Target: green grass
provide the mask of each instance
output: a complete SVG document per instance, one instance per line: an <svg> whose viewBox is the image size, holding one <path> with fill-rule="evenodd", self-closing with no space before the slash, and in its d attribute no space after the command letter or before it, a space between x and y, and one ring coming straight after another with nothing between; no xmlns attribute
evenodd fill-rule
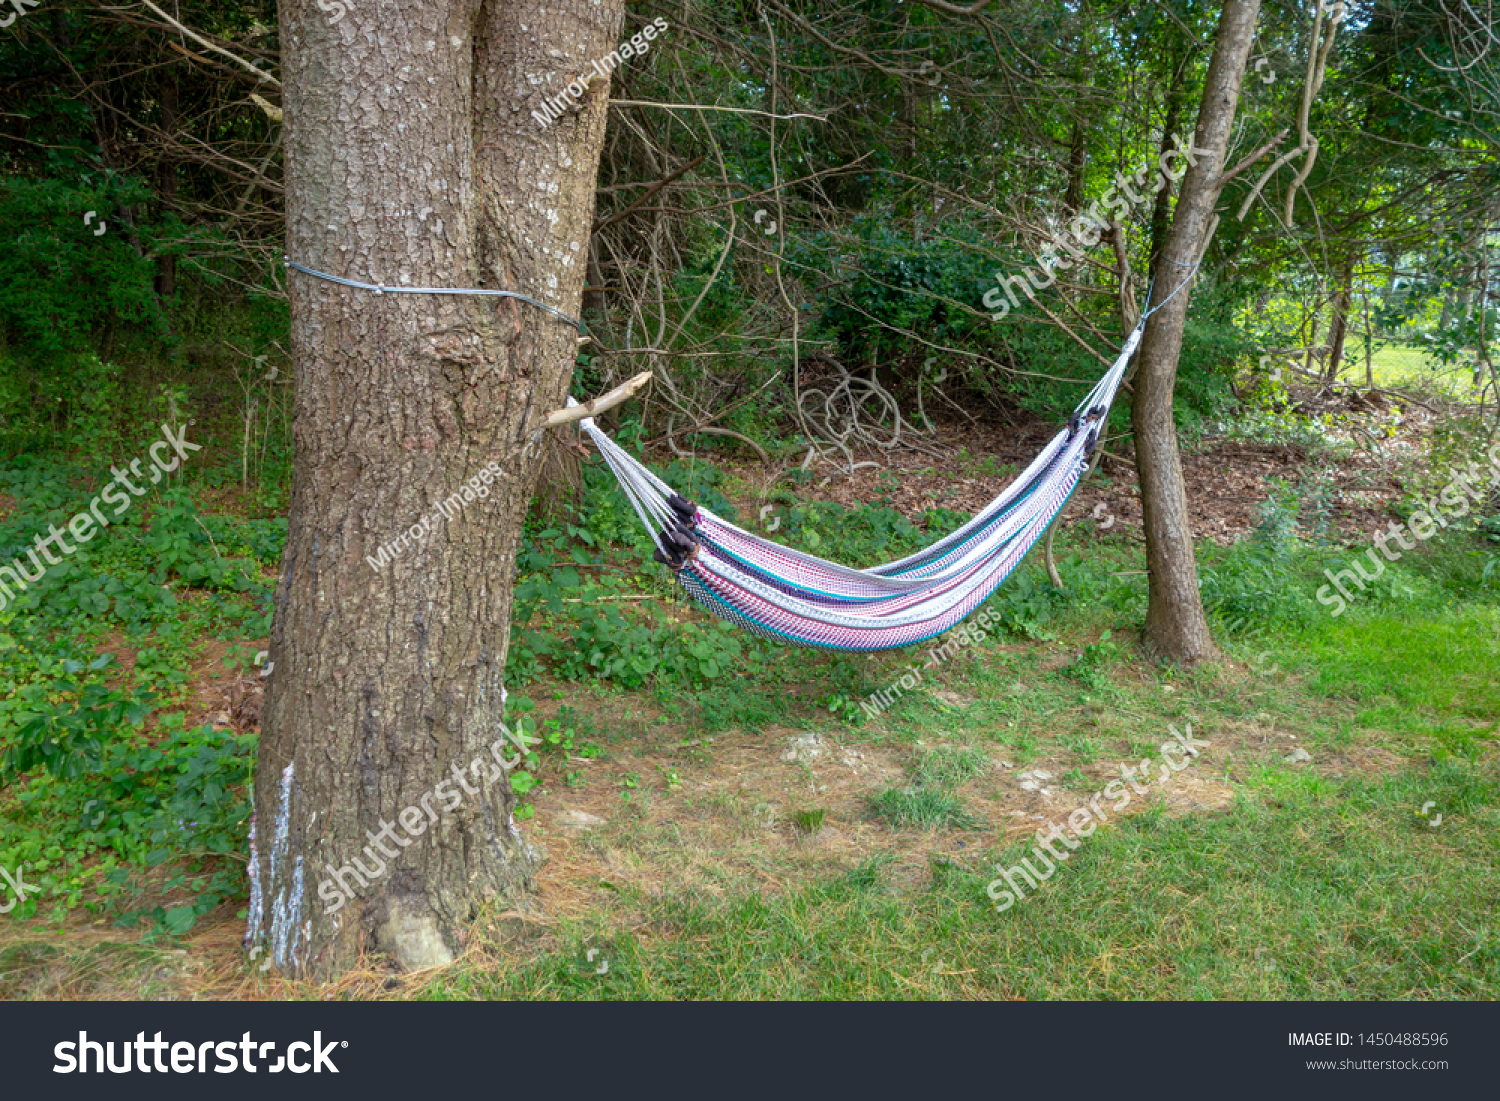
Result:
<svg viewBox="0 0 1500 1101"><path fill-rule="evenodd" d="M1422 347L1415 345L1378 342L1371 358L1372 370L1378 384L1387 384L1411 381L1431 374L1435 362ZM1362 343L1358 349L1359 355L1346 355L1346 373L1363 371L1363 348Z"/></svg>
<svg viewBox="0 0 1500 1101"><path fill-rule="evenodd" d="M1418 385L1435 380L1441 389L1459 396L1472 396L1475 391L1472 379L1472 365L1462 364L1445 368L1420 345L1377 342L1371 361L1371 373L1377 386L1386 387ZM1347 346L1341 378L1362 384L1366 376L1363 341Z"/></svg>
<svg viewBox="0 0 1500 1101"><path fill-rule="evenodd" d="M1030 753L1068 755L1059 785L1080 795L1099 787L1097 767L1154 754L1168 723L1192 720L1200 736L1216 739L1250 727L1272 749L1218 766L1234 797L1222 809L1169 816L1159 804L1097 830L1041 889L999 914L985 892L998 864L1013 865L1023 849L966 853L953 835L934 831L929 866L916 878L881 857L777 892L671 890L632 893L630 918L615 925L605 914L558 930L562 946L501 969L478 960L434 979L420 994L433 998L748 999L1494 999L1500 992L1500 772L1494 721L1500 714L1500 610L1493 590L1437 555L1410 565L1425 581L1414 596L1358 601L1337 619L1311 602L1283 603L1271 628L1226 643L1245 671L1152 669L1127 647L1094 677L1079 678L1070 661L1128 610L1129 592L1090 602L1108 562L1077 566L1069 604L1046 620L1063 644L996 651L997 639L976 647L973 661L949 663L924 688L953 687L975 701L959 712L920 696L881 717L890 744L920 744L910 766L915 787L883 791L872 803L889 828L961 826L969 813L951 792L963 782L979 783L986 753L1023 768ZM1323 559L1294 549L1269 577L1277 585L1305 585L1318 576ZM1254 604L1258 597L1227 573L1218 595ZM587 948L605 946L613 965L604 977L584 962ZM1307 748L1314 761L1294 766L1279 759L1292 745ZM974 745L931 744L935 727ZM1457 543L1437 554L1467 555Z"/></svg>
<svg viewBox="0 0 1500 1101"><path fill-rule="evenodd" d="M1327 781L1311 773L1259 775L1247 783L1238 803L1225 813L1173 819L1147 813L1089 839L1041 891L996 914L984 893L989 868L935 862L928 882L914 890L891 883L878 861L780 895L716 898L690 891L654 899L645 925L606 936L611 970L603 977L583 963L586 944L600 944L596 935L569 929L566 947L512 971L461 968L436 978L422 993L433 998L770 999L1014 998L1039 999L1493 999L1500 995L1500 928L1492 904L1500 889L1496 844L1500 823L1494 771L1463 763L1437 762L1382 780ZM1428 799L1450 809L1437 829L1415 813Z"/></svg>
<svg viewBox="0 0 1500 1101"><path fill-rule="evenodd" d="M965 828L976 824L959 798L945 791L928 788L900 789L890 788L870 798L871 808L893 828L910 827L934 829L950 826Z"/></svg>
<svg viewBox="0 0 1500 1101"><path fill-rule="evenodd" d="M1500 607L1471 604L1434 611L1417 617L1380 610L1356 618L1347 614L1311 630L1302 647L1303 661L1315 671L1311 683L1318 691L1349 698L1356 705L1355 723L1388 730L1410 745L1412 736L1431 737L1455 752L1470 747L1486 726L1493 737L1500 706Z"/></svg>
<svg viewBox="0 0 1500 1101"><path fill-rule="evenodd" d="M943 745L926 748L918 755L913 770L914 783L924 787L953 788L986 771L990 766L990 760L983 750L970 746L953 746Z"/></svg>

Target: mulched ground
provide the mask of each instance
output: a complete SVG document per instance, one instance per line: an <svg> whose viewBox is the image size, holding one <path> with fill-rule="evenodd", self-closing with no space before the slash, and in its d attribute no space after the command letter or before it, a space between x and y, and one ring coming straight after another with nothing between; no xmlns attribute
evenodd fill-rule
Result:
<svg viewBox="0 0 1500 1101"><path fill-rule="evenodd" d="M1306 412L1343 414L1350 427L1341 434L1364 445L1353 456L1334 465L1311 463L1302 447L1223 438L1211 439L1182 459L1193 537L1228 546L1253 532L1259 506L1268 499L1274 478L1295 486L1321 476L1331 487L1329 520L1343 540L1358 541L1391 523L1390 504L1401 496L1398 468L1427 453L1426 437L1437 417L1416 406L1399 415L1381 395L1355 392L1317 399L1304 394L1299 407ZM973 514L994 498L1035 456L1058 428L1055 423L1019 413L1017 425L938 420L936 437L944 449L941 457L911 450L855 452L855 460L881 464L849 474L824 461L811 472L820 479L797 489L799 496L836 502L846 506L888 504L916 523L928 509L943 508ZM1130 455L1121 456L1116 441L1092 478L1077 491L1064 516L1063 525L1091 524L1102 538L1143 540L1139 484ZM787 469L715 458L708 460L734 473L767 498ZM761 501L747 502L753 518Z"/></svg>

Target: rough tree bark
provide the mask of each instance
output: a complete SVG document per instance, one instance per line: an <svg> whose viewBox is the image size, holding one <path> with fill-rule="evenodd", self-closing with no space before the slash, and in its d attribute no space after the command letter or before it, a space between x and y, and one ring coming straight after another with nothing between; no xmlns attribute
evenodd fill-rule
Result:
<svg viewBox="0 0 1500 1101"><path fill-rule="evenodd" d="M563 402L575 358L576 332L567 323L517 299L371 293L288 272L296 382L295 457L289 533L278 592L259 760L247 943L260 944L282 973L323 978L345 970L365 947L389 951L408 969L447 962L464 944L465 926L489 898L527 889L538 855L514 826L511 785L490 750L501 731L515 549L540 450L539 421ZM362 282L421 287L485 287L523 292L576 317L582 289L608 89L596 80L577 107L544 128L529 114L616 46L624 0L396 0L331 16L308 0L282 0L280 11L287 152L287 251L300 264ZM380 569L369 564L404 533L412 540Z"/></svg>
<svg viewBox="0 0 1500 1101"><path fill-rule="evenodd" d="M1152 302L1166 304L1149 318L1142 336L1132 406L1132 421L1141 483L1149 583L1149 601L1143 641L1148 654L1188 664L1218 657L1201 602L1172 405L1173 391L1191 291L1185 287L1213 229L1214 206L1222 187L1220 176L1260 5L1259 0L1227 0L1221 14L1192 145L1197 162L1188 167L1163 253Z"/></svg>

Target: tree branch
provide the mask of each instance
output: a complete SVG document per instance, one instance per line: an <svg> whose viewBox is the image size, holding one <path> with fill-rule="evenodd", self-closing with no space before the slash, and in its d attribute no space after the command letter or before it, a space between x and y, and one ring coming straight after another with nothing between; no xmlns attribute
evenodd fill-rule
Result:
<svg viewBox="0 0 1500 1101"><path fill-rule="evenodd" d="M788 115L778 115L759 110L715 105L695 104L672 104L648 101L612 99L608 102L610 107L627 106L654 107L677 110L713 110L755 115L783 120L801 118L807 118L819 121L827 121L826 116L800 113Z"/></svg>
<svg viewBox="0 0 1500 1101"><path fill-rule="evenodd" d="M596 416L626 401L651 381L653 374L646 370L620 386L590 401L555 411L546 418L544 427L550 428Z"/></svg>
<svg viewBox="0 0 1500 1101"><path fill-rule="evenodd" d="M611 225L623 220L642 206L661 190L706 160L706 155L702 155L689 162L654 184L643 194L622 211L605 219L596 220L591 229L591 233L597 233Z"/></svg>
<svg viewBox="0 0 1500 1101"><path fill-rule="evenodd" d="M272 82L277 88L281 87L279 80L270 74L258 69L238 56L213 44L169 15L149 0L142 0L143 5L167 22L172 27L191 38L204 47L234 61L256 75L262 80Z"/></svg>
<svg viewBox="0 0 1500 1101"><path fill-rule="evenodd" d="M1248 156L1232 169L1220 176L1214 186L1216 191L1220 191L1237 175L1248 169L1268 152L1282 143L1289 134L1289 129L1285 128L1258 150Z"/></svg>
<svg viewBox="0 0 1500 1101"><path fill-rule="evenodd" d="M947 14L959 16L968 16L977 14L989 5L992 0L978 0L966 7L962 7L940 0L919 0L922 4L930 9Z"/></svg>

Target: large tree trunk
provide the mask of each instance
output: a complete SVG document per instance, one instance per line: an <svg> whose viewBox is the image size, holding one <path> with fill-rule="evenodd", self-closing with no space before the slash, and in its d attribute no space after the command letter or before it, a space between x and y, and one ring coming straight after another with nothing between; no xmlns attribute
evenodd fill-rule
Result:
<svg viewBox="0 0 1500 1101"><path fill-rule="evenodd" d="M1166 303L1147 321L1140 347L1131 416L1141 483L1149 578L1149 601L1143 641L1148 654L1188 664L1217 656L1201 602L1172 406L1173 391L1189 301L1188 282L1210 232L1214 205L1220 191L1219 179L1259 9L1259 0L1227 0L1222 12L1192 145L1201 152L1186 174L1158 274L1153 303Z"/></svg>
<svg viewBox="0 0 1500 1101"><path fill-rule="evenodd" d="M345 970L366 946L391 952L407 968L446 963L463 945L465 924L489 898L526 889L538 855L514 826L511 785L490 750L501 731L515 549L540 450L539 419L563 401L575 358L576 333L567 323L517 299L367 293L290 271L293 357L297 374L293 495L270 652L273 665L263 717L250 870L252 894L247 942L262 943L279 971L323 978ZM334 22L310 0L281 0L287 155L287 252L302 265L363 282L422 287L485 287L523 292L576 317L582 288L608 89L597 82L572 111L544 129L529 113L615 47L624 0L393 0L377 9L356 6ZM411 544L378 570L368 563L416 524Z"/></svg>

